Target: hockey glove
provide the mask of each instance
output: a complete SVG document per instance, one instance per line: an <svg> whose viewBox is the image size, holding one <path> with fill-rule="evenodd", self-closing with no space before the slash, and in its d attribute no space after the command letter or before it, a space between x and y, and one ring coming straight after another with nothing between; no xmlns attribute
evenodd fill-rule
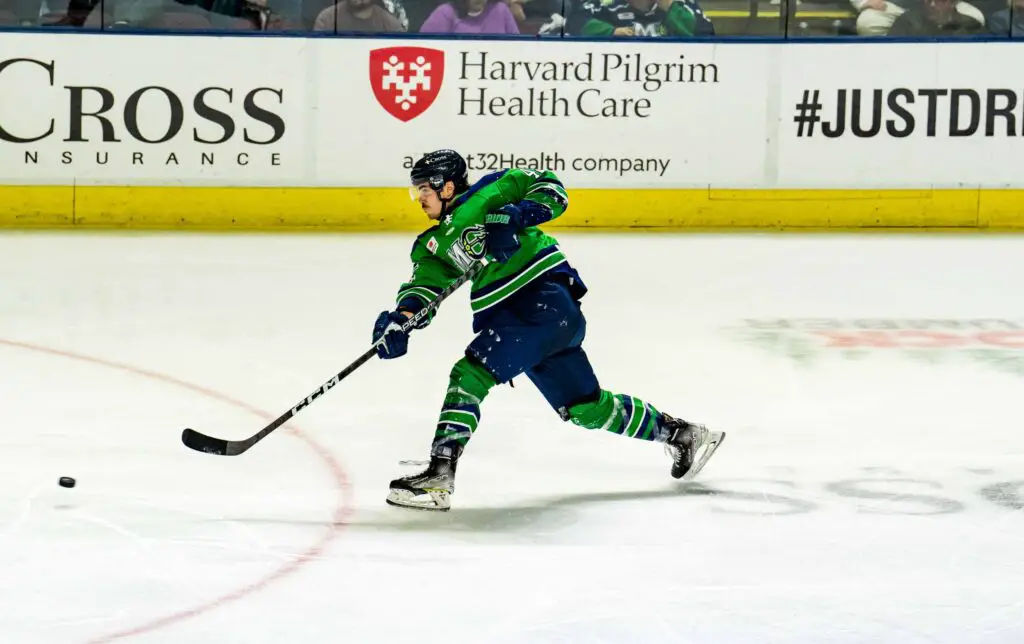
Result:
<svg viewBox="0 0 1024 644"><path fill-rule="evenodd" d="M408 320L407 316L397 311L382 311L376 320L373 331L373 340L374 344L383 337L385 341L377 346L377 355L382 359L392 359L404 355L408 349L408 332L403 331L403 326Z"/></svg>
<svg viewBox="0 0 1024 644"><path fill-rule="evenodd" d="M510 203L500 208L494 213L487 214L485 218L485 229L487 236L487 245L488 253L495 262L506 263L521 247L518 233L522 228L522 214L519 207Z"/></svg>

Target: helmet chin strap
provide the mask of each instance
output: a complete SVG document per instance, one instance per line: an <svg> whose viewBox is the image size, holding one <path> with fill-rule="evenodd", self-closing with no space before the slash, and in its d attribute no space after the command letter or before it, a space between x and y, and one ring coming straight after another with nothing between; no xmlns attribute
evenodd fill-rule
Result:
<svg viewBox="0 0 1024 644"><path fill-rule="evenodd" d="M444 217L448 210L448 206L454 199L454 197L450 199L444 199L439 197L441 205L441 209L440 213L439 218Z"/></svg>
<svg viewBox="0 0 1024 644"><path fill-rule="evenodd" d="M439 200L441 204L441 210L439 215L439 219L444 217L448 210L448 205L452 202L457 198L458 194L456 194L454 188L452 197L446 199L441 196L441 191L443 191L445 187L444 183L440 190L436 190L437 195Z"/></svg>

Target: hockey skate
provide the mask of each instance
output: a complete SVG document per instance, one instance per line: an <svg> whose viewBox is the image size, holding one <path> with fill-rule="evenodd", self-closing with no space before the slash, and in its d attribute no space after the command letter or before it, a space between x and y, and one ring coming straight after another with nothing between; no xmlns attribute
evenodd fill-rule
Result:
<svg viewBox="0 0 1024 644"><path fill-rule="evenodd" d="M664 414L664 427L669 433L666 442L666 450L673 459L671 471L672 477L686 481L692 480L702 469L724 440L725 432L711 432L703 425L690 423Z"/></svg>
<svg viewBox="0 0 1024 644"><path fill-rule="evenodd" d="M448 511L450 507L450 497L454 492L454 481L458 456L458 452L450 456L432 455L426 469L419 473L399 478L391 481L389 494L386 500L388 504L400 507L436 511Z"/></svg>

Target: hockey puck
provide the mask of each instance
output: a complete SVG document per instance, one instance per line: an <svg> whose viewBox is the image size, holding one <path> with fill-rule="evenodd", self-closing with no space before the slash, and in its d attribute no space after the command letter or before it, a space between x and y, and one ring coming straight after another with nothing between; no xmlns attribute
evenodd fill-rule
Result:
<svg viewBox="0 0 1024 644"><path fill-rule="evenodd" d="M59 485L66 488L71 488L75 487L76 483L75 479L71 477L60 477L59 481Z"/></svg>

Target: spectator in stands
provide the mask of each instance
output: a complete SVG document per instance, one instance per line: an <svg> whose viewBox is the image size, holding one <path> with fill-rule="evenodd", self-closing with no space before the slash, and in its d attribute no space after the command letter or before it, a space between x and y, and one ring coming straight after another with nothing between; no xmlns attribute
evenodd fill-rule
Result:
<svg viewBox="0 0 1024 644"><path fill-rule="evenodd" d="M508 4L502 0L451 0L438 6L425 21L420 29L420 33L481 34L520 34L518 24Z"/></svg>
<svg viewBox="0 0 1024 644"><path fill-rule="evenodd" d="M52 26L67 26L82 27L100 0L16 0L16 6L22 6L22 12L15 11L19 16L19 23L23 26L30 26L35 25L47 27Z"/></svg>
<svg viewBox="0 0 1024 644"><path fill-rule="evenodd" d="M16 26L27 27L40 25L43 12L49 13L49 7L42 7L42 0L0 0L0 26ZM66 9L67 0L63 0L65 7L60 9Z"/></svg>
<svg viewBox="0 0 1024 644"><path fill-rule="evenodd" d="M520 4L517 0L517 4L513 5L513 11L520 25L520 30L526 33L548 36L563 36L567 22L565 17L570 15L572 8L578 0L522 0ZM516 11L517 6L523 9L524 18L520 19Z"/></svg>
<svg viewBox="0 0 1024 644"><path fill-rule="evenodd" d="M404 32L405 28L399 19L388 11L375 0L341 0L336 4L323 10L317 17L313 26L314 31L325 31L339 33L348 32L371 33Z"/></svg>
<svg viewBox="0 0 1024 644"><path fill-rule="evenodd" d="M0 0L0 26L6 27L11 26L27 26L36 22L31 20L28 24L18 18L15 3L8 0ZM39 12L39 8L37 5L36 10L37 17Z"/></svg>
<svg viewBox="0 0 1024 644"><path fill-rule="evenodd" d="M715 28L711 20L707 17L698 1L699 0L678 0L687 6L694 12L695 18L695 35L700 36L712 36L716 35ZM790 0L794 2L799 0Z"/></svg>
<svg viewBox="0 0 1024 644"><path fill-rule="evenodd" d="M711 35L715 30L695 0L588 0L570 15L567 30L570 34L586 36L648 37Z"/></svg>
<svg viewBox="0 0 1024 644"><path fill-rule="evenodd" d="M925 0L899 0L895 3L891 0L851 0L853 5L859 12L856 24L857 34L863 36L873 36L898 35L891 33L891 29L899 17L906 11L912 8L921 9L921 3ZM955 1L956 11L960 14L974 19L983 25L985 21L982 12L972 5L961 1Z"/></svg>
<svg viewBox="0 0 1024 644"><path fill-rule="evenodd" d="M861 36L883 36L887 34L895 21L905 10L903 6L906 0L899 0L899 4L890 0L851 0L853 7L858 13L856 24L857 34Z"/></svg>
<svg viewBox="0 0 1024 644"><path fill-rule="evenodd" d="M966 35L983 33L984 20L979 11L977 18L970 14L961 11L960 3L955 0L923 0L917 5L907 10L898 17L889 32L890 36L908 36L913 37Z"/></svg>
<svg viewBox="0 0 1024 644"><path fill-rule="evenodd" d="M548 20L543 20L537 27L536 31L537 35L561 37L565 35L566 26L567 22L563 14L559 12L554 12L549 15Z"/></svg>
<svg viewBox="0 0 1024 644"><path fill-rule="evenodd" d="M301 21L301 0L235 0L240 6L239 14L232 23L231 28L247 30L264 31L298 30L303 28Z"/></svg>
<svg viewBox="0 0 1024 644"><path fill-rule="evenodd" d="M101 29L161 29L200 30L213 28L209 12L203 8L192 3L185 4L171 0L106 0L96 5L85 21L85 28Z"/></svg>
<svg viewBox="0 0 1024 644"><path fill-rule="evenodd" d="M381 0L382 5L386 11L398 19L402 27L402 31L409 31L409 19L404 5L403 0Z"/></svg>
<svg viewBox="0 0 1024 644"><path fill-rule="evenodd" d="M996 12L992 14L988 21L988 30L991 34L1016 38L1024 37L1024 0L1013 0L1011 7Z"/></svg>
<svg viewBox="0 0 1024 644"><path fill-rule="evenodd" d="M210 17L216 29L264 31L297 30L304 28L301 15L302 0L193 0L201 3L203 7L210 11Z"/></svg>

